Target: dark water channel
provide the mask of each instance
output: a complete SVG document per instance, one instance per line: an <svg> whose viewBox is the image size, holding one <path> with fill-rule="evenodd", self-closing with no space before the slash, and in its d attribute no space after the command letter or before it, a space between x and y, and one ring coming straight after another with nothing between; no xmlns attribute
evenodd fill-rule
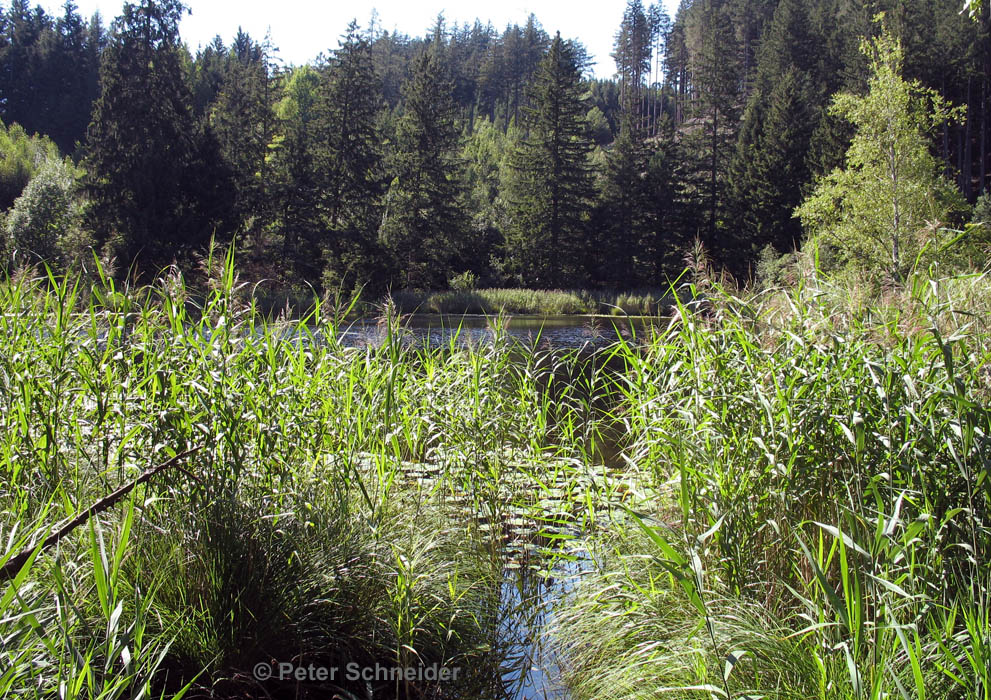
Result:
<svg viewBox="0 0 991 700"><path fill-rule="evenodd" d="M515 563L509 554L500 594L501 613L498 633L501 638L500 689L496 691L494 700L568 700L570 696L561 679L564 660L556 658L547 640L547 629L553 625L554 608L593 564L586 558L557 559L553 554L538 547L533 551L533 562ZM486 316L456 316L422 315L404 318L399 331L404 343L436 347L485 345L501 333L518 342L521 350L556 351L587 350L589 361L570 366L573 372L585 373L602 364L595 359L602 355L596 352L621 338L632 343L650 335L650 325L660 323L659 319L615 317L559 317L517 316L503 320L504 326L497 331L498 321ZM386 341L388 329L377 319L360 319L343 328L343 344L355 347L376 346ZM547 378L547 390L554 396L564 384L571 384L579 378L553 372ZM598 454L596 459L606 465L612 462L607 453ZM573 533L579 541L582 533Z"/></svg>

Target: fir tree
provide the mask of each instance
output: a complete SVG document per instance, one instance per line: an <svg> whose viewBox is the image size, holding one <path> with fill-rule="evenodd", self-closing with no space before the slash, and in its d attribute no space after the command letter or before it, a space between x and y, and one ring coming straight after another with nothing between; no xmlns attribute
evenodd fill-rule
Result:
<svg viewBox="0 0 991 700"><path fill-rule="evenodd" d="M587 107L584 102L578 51L574 44L564 41L558 33L541 64L529 94L530 105L525 114L525 134L511 156L510 167L512 172L507 193L511 217L506 236L513 266L526 283L540 287L580 286L584 282L588 265L588 217L594 192L589 158L592 148L585 119Z"/></svg>
<svg viewBox="0 0 991 700"><path fill-rule="evenodd" d="M231 170L235 189L235 208L238 220L236 228L249 234L255 254L264 254L265 237L273 218L271 188L271 165L268 158L269 144L274 140L276 123L274 107L275 90L268 60L268 47L259 44L239 28L228 54L227 68L216 100L211 109L211 125L217 137L221 154Z"/></svg>
<svg viewBox="0 0 991 700"><path fill-rule="evenodd" d="M379 238L390 251L398 268L400 283L407 288L439 288L446 282L452 261L457 255L456 248L463 239L467 230L467 216L464 210L459 142L460 136L455 121L455 106L451 97L451 84L441 71L435 48L432 44L414 60L409 79L403 89L404 111L397 124L394 160L394 179L386 198L386 211Z"/></svg>
<svg viewBox="0 0 991 700"><path fill-rule="evenodd" d="M325 244L327 261L325 280L331 283L345 283L349 286L370 281L374 267L381 264L376 237L385 185L377 117L381 104L381 85L375 72L370 42L359 33L356 23L352 22L324 73L323 79L320 168L324 176L324 201L328 230Z"/></svg>
<svg viewBox="0 0 991 700"><path fill-rule="evenodd" d="M620 133L607 156L600 201L596 211L594 230L599 242L596 248L599 252L596 279L614 288L650 284L654 279L657 269L656 232L656 208L659 203L653 190L650 169L651 150L633 122L634 116L626 113Z"/></svg>
<svg viewBox="0 0 991 700"><path fill-rule="evenodd" d="M122 16L115 20L101 70L102 93L96 104L87 139L85 165L87 172L85 183L90 202L88 220L100 243L108 243L127 265L140 254L143 262L151 266L168 262L205 244L219 223L209 214L217 208L211 198L217 195L215 173L196 168L208 151L200 142L191 116L189 91L181 69L178 25L185 7L176 0L143 0L140 5L125 4Z"/></svg>
<svg viewBox="0 0 991 700"><path fill-rule="evenodd" d="M717 0L702 0L692 4L686 28L686 43L690 52L689 67L692 99L687 108L690 126L686 133L685 151L689 158L683 194L691 203L687 210L695 212L693 221L688 224L701 238L708 250L730 258L732 242L727 239L727 217L728 165L737 134L741 96L742 74L733 26L726 6Z"/></svg>
<svg viewBox="0 0 991 700"><path fill-rule="evenodd" d="M319 75L311 66L305 65L291 71L285 78L284 96L276 105L276 114L280 123L279 131L269 146L273 172L271 193L278 205L275 215L275 222L282 241L282 255L295 275L311 283L318 283L321 270L321 240L323 229L321 206L321 184L316 162L319 143Z"/></svg>
<svg viewBox="0 0 991 700"><path fill-rule="evenodd" d="M824 96L817 87L816 60L818 41L811 28L805 3L800 0L781 0L759 53L756 80L744 115L736 151L730 165L733 207L740 249L758 251L771 244L780 252L786 252L798 244L802 228L791 214L801 201L803 189L811 179L807 158L814 131L822 117Z"/></svg>

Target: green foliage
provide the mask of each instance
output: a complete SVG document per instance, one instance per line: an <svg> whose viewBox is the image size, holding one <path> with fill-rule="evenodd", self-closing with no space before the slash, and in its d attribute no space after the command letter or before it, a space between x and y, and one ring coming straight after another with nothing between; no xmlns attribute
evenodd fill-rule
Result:
<svg viewBox="0 0 991 700"><path fill-rule="evenodd" d="M451 290L455 292L469 292L474 291L477 283L477 276L469 270L450 279L448 283Z"/></svg>
<svg viewBox="0 0 991 700"><path fill-rule="evenodd" d="M655 171L651 163L654 148L646 143L644 131L634 126L634 115L624 114L620 133L606 157L606 166L600 190L600 200L594 216L596 249L601 252L594 270L594 277L611 287L648 285L657 281L662 265L660 230L664 212Z"/></svg>
<svg viewBox="0 0 991 700"><path fill-rule="evenodd" d="M605 115L598 106L593 106L586 115L586 119L589 125L589 134L594 143L599 146L605 146L613 141L613 134L609 123Z"/></svg>
<svg viewBox="0 0 991 700"><path fill-rule="evenodd" d="M979 19L984 8L984 0L964 0L964 11L966 12L975 20Z"/></svg>
<svg viewBox="0 0 991 700"><path fill-rule="evenodd" d="M175 469L133 492L133 501L104 512L92 530L72 533L13 579L0 582L0 651L6 661L0 689L36 688L39 697L112 698L144 694L172 698L188 682L200 693L223 688L238 697L259 691L251 671L256 662L295 661L331 666L443 665L462 668L462 685L448 689L462 697L487 697L513 650L501 635L518 625L506 611L515 605L502 588L504 531L488 524L526 518L531 532L556 526L566 502L534 503L533 495L558 484L581 493L578 470L556 457L555 442L576 459L589 456L579 421L590 405L572 396L573 407L548 401L550 362L535 356L530 365L514 366L512 347L499 338L482 348L418 348L402 342L402 329L392 326L380 343L346 347L347 327L331 310L320 308L305 320L266 324L234 281L233 257L210 278L210 291L194 296L178 276L163 277L153 287L120 288L109 278L88 285L53 277L11 280L0 285L0 328L10 353L4 376L12 390L0 393L0 526L4 535L0 563L145 468L188 446L203 447ZM426 686L417 682L406 690L375 684L375 696L413 697ZM288 687L275 681L263 687L273 695ZM347 692L365 693L364 685L343 683Z"/></svg>
<svg viewBox="0 0 991 700"><path fill-rule="evenodd" d="M320 76L312 66L304 65L283 75L282 97L273 108L281 126L269 145L269 156L273 182L270 194L279 204L275 213L275 225L281 240L281 254L288 264L286 272L312 284L318 281L322 258L321 241L324 225L320 206L321 186L317 169L317 155L320 124Z"/></svg>
<svg viewBox="0 0 991 700"><path fill-rule="evenodd" d="M531 106L526 110L522 136L510 156L506 198L509 204L506 239L512 267L525 284L550 288L580 283L587 275L588 237L588 218L594 191L590 163L591 147L577 49L574 43L563 41L558 33L541 64L529 93Z"/></svg>
<svg viewBox="0 0 991 700"><path fill-rule="evenodd" d="M375 71L371 46L367 39L360 35L356 24L352 23L324 73L324 83L321 98L321 145L318 151L319 165L324 177L323 193L328 229L323 246L326 259L325 280L332 279L352 289L373 282L376 271L384 266L384 254L378 246L377 235L382 213L381 203L386 184L377 118L381 103L381 83Z"/></svg>
<svg viewBox="0 0 991 700"><path fill-rule="evenodd" d="M0 7L0 117L7 124L18 123L29 133L43 133L53 140L62 152L73 153L84 138L92 105L99 92L97 81L101 51L105 33L97 14L87 27L73 1L64 2L61 16L48 14L48 8L30 8L28 3L16 0L6 12Z"/></svg>
<svg viewBox="0 0 991 700"><path fill-rule="evenodd" d="M403 89L405 101L404 111L397 124L393 170L395 177L386 196L386 211L380 232L380 241L391 249L402 286L411 289L439 288L445 282L459 248L465 245L468 227L460 159L460 137L455 121L455 107L450 95L450 82L441 68L437 45L432 45L421 52L412 65L410 77Z"/></svg>
<svg viewBox="0 0 991 700"><path fill-rule="evenodd" d="M707 250L721 257L729 258L733 247L728 213L729 165L739 126L740 92L744 80L743 67L737 58L740 49L734 29L730 5L713 0L703 0L692 5L692 11L686 14L684 31L693 91L698 96L687 105L686 116L692 123L683 135L684 173L681 179L681 196L686 202L686 220L682 224L689 236L700 235Z"/></svg>
<svg viewBox="0 0 991 700"><path fill-rule="evenodd" d="M59 159L49 159L32 179L14 205L6 220L5 233L7 237L6 249L12 253L15 264L49 263L57 270L79 261L84 261L87 256L86 236L80 231L81 211L76 184L77 173L71 165Z"/></svg>
<svg viewBox="0 0 991 700"><path fill-rule="evenodd" d="M19 124L13 124L7 127L0 121L0 212L8 209L21 194L28 183L46 162L60 157L57 147L51 140L39 135L29 136Z"/></svg>
<svg viewBox="0 0 991 700"><path fill-rule="evenodd" d="M87 219L100 245L108 244L112 252L121 257L125 268L141 255L143 272L154 272L157 266L181 259L204 246L227 216L228 174L216 154L217 147L210 132L196 129L191 111L191 96L182 71L178 25L185 8L178 0L144 0L141 5L125 4L122 14L114 23L110 41L103 58L101 73L101 94L94 108L92 127L88 133L84 166L86 170L85 187L89 200Z"/></svg>
<svg viewBox="0 0 991 700"><path fill-rule="evenodd" d="M941 229L952 222L962 207L960 195L940 174L941 168L929 151L926 134L958 113L935 93L901 77L903 54L900 42L887 34L863 43L861 50L871 58L871 77L867 96L836 95L831 111L850 120L857 130L846 156L846 168L834 170L818 184L815 192L796 210L812 239L829 243L839 252L839 262L872 279L903 283L914 266L938 259L944 244L951 239Z"/></svg>
<svg viewBox="0 0 991 700"><path fill-rule="evenodd" d="M501 313L545 316L598 314L603 315L660 316L668 312L673 303L673 296L665 290L652 289L618 292L603 290L551 290L488 288L456 289L452 280L452 291L428 293L393 292L390 299L402 313L477 314L497 315Z"/></svg>
<svg viewBox="0 0 991 700"><path fill-rule="evenodd" d="M592 569L560 608L555 636L569 664L569 686L582 698L714 697L855 698L987 697L991 681L985 661L989 634L986 611L991 593L988 460L991 425L986 367L991 351L987 314L991 292L986 276L932 280L918 278L912 288L883 299L850 300L851 289L826 286L747 295L713 286L706 317L680 306L679 318L628 359L618 385L625 398L614 410L624 423L625 461L635 475L654 469L656 489L610 521L609 533L594 551Z"/></svg>
<svg viewBox="0 0 991 700"><path fill-rule="evenodd" d="M756 83L743 115L738 144L730 164L733 206L739 217L739 237L741 247L750 246L757 251L770 244L783 253L797 247L801 237L801 225L793 216L794 209L801 203L803 190L811 178L808 157L813 134L823 116L824 94L817 68L815 48L822 42L812 30L807 5L799 0L785 0L778 5L766 37L759 48Z"/></svg>
<svg viewBox="0 0 991 700"><path fill-rule="evenodd" d="M218 140L220 153L231 172L234 191L234 208L240 220L235 226L246 234L256 253L264 253L265 236L274 216L272 167L268 160L268 146L274 140L277 123L274 111L276 91L273 78L270 74L268 47L259 45L245 33L239 31L227 56L227 65L218 94L210 109L210 124Z"/></svg>
<svg viewBox="0 0 991 700"><path fill-rule="evenodd" d="M772 245L767 245L761 250L756 267L756 278L758 283L765 287L792 285L797 282L795 266L799 257L797 253L780 253Z"/></svg>

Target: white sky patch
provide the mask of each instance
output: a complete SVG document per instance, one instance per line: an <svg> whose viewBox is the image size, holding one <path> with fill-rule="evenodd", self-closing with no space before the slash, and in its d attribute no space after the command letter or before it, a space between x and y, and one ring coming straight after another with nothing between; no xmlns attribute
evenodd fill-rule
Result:
<svg viewBox="0 0 991 700"><path fill-rule="evenodd" d="M477 18L484 24L490 21L499 33L511 22L523 25L531 11L550 36L559 30L563 37L581 40L595 61L594 71L598 77L611 77L616 68L609 55L627 0L605 0L587 5L565 0L532 0L528 2L483 3L476 0L438 0L434 2L412 2L400 0L381 0L352 2L288 0L186 0L193 13L184 19L180 28L182 38L194 53L218 35L229 45L239 26L260 42L268 31L285 64L303 64L337 47L339 38L351 20L356 19L363 28L367 25L373 9L377 9L382 29L422 37L434 24L438 13L443 12L448 25L471 23ZM123 4L122 0L76 0L81 15L87 20L98 9L107 25L118 15ZM59 0L43 0L42 4L53 16L61 15ZM678 0L664 0L669 13L674 16Z"/></svg>

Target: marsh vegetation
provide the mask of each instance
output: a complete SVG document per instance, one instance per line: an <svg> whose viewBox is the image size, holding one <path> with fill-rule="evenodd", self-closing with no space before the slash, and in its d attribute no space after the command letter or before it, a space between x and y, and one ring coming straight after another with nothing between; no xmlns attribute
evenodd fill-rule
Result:
<svg viewBox="0 0 991 700"><path fill-rule="evenodd" d="M710 303L703 315L684 307L665 324L595 350L520 348L494 323L490 342L439 346L401 342L401 317L386 317L386 341L373 347L346 347L339 338L344 322L322 305L300 320L263 321L228 261L212 268L210 292L195 296L175 274L148 287L126 288L111 281L21 275L0 286L0 331L6 340L0 372L1 565L26 549L30 558L3 572L0 694L42 698L205 697L519 697L541 677L579 698L698 697L989 697L988 547L990 291L984 276L926 281L872 306L825 282L762 292L687 285L679 296L705 293ZM257 663L462 668L458 682L258 679ZM42 552L40 542L54 529L154 465L195 449Z"/></svg>

